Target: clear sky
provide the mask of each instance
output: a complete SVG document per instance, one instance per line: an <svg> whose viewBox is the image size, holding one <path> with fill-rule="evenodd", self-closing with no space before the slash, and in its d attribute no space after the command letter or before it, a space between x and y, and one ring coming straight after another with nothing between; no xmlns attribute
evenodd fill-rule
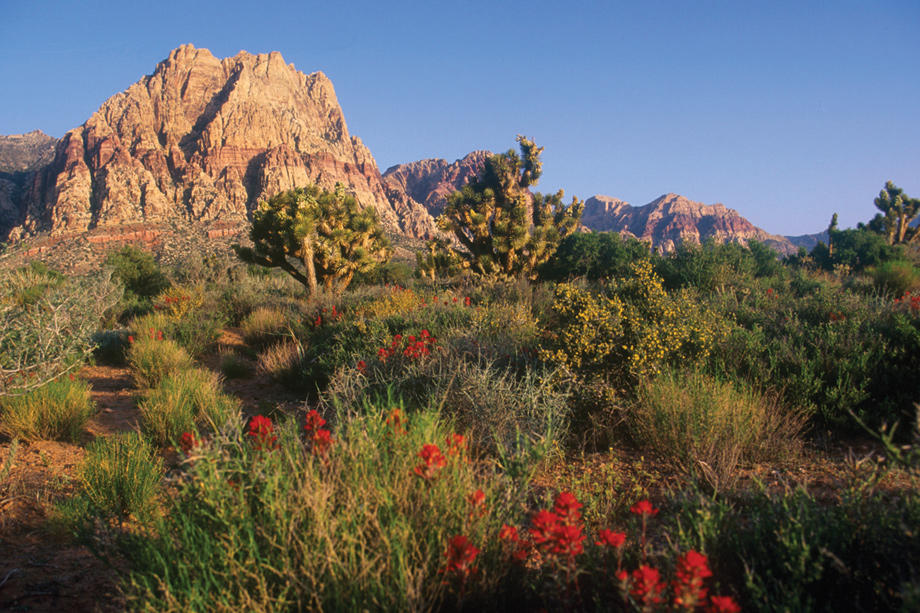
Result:
<svg viewBox="0 0 920 613"><path fill-rule="evenodd" d="M82 123L108 98L146 75L177 46L186 42L209 49L218 57L278 50L302 72L322 71L332 78L351 133L363 138L383 171L392 164L436 156L453 160L475 149L507 150L521 132L545 147L542 192L560 189L583 198L599 192L640 205L670 191L707 203L722 202L772 233L797 234L821 231L836 210L845 228L874 215L873 199L889 178L915 196L920 196L920 1L677 1L461 2L261 1L179 2L0 0L0 135L39 129L58 137Z"/></svg>

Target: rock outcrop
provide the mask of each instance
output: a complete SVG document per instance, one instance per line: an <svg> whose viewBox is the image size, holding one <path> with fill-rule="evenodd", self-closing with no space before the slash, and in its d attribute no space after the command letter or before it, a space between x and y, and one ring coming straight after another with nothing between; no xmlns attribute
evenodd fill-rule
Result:
<svg viewBox="0 0 920 613"><path fill-rule="evenodd" d="M58 140L38 130L34 130L26 134L11 135L5 136L0 135L0 173L14 173L34 171L48 164L54 158L55 146Z"/></svg>
<svg viewBox="0 0 920 613"><path fill-rule="evenodd" d="M770 234L755 226L736 211L721 204L706 205L675 194L666 194L643 206L635 207L621 200L601 195L596 195L586 200L582 224L591 230L616 232L650 242L655 247L664 251L672 251L682 242L700 243L708 239L718 242L734 242L745 244L750 240L763 242L783 253L794 252L794 247L784 237Z"/></svg>
<svg viewBox="0 0 920 613"><path fill-rule="evenodd" d="M373 156L359 138L350 135L330 80L321 71L306 75L285 62L279 52L255 55L244 52L220 61L207 50L185 45L173 51L151 74L110 99L82 126L70 131L58 142L53 161L37 174L28 189L23 225L12 232L14 236L49 230L53 236L93 229L182 218L194 221L242 222L259 201L280 191L313 182L328 189L342 181L362 204L375 207L388 230L423 237L435 231L427 211L410 199L391 205Z"/></svg>
<svg viewBox="0 0 920 613"><path fill-rule="evenodd" d="M492 154L487 151L475 151L450 164L445 159L427 159L393 166L386 170L383 177L389 193L406 195L411 199L423 205L434 218L440 215L446 204L448 196L461 188L478 175L484 167L486 159Z"/></svg>

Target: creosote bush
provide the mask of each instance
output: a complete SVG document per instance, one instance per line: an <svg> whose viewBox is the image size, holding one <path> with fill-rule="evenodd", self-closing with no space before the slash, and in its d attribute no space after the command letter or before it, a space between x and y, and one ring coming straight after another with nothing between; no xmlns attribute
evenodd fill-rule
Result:
<svg viewBox="0 0 920 613"><path fill-rule="evenodd" d="M19 438L25 441L48 440L58 440L77 442L86 424L97 409L91 398L89 385L84 381L71 375L62 377L43 386L20 395L0 397L0 432L11 438Z"/></svg>

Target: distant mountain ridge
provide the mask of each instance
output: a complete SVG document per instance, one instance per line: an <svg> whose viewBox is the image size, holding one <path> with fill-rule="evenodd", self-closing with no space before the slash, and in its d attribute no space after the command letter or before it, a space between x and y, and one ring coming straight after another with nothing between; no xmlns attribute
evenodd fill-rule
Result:
<svg viewBox="0 0 920 613"><path fill-rule="evenodd" d="M771 234L753 225L736 211L720 204L708 205L690 200L677 194L666 194L643 206L635 207L622 200L602 195L593 196L586 200L581 224L587 229L598 231L612 231L650 242L654 247L666 251L671 251L682 241L700 242L710 239L720 242L737 242L745 244L751 239L764 242L783 254L795 252L795 247L784 237ZM427 159L393 166L385 171L383 178L389 189L402 192L423 205L435 217L442 212L450 194L461 188L481 171L490 152L476 151L450 163L442 159Z"/></svg>

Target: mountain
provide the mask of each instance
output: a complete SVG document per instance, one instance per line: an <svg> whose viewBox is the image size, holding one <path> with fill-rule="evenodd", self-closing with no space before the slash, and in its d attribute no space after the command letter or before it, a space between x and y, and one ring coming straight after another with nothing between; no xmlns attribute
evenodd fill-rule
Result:
<svg viewBox="0 0 920 613"><path fill-rule="evenodd" d="M279 52L255 55L244 52L220 61L207 50L185 45L172 51L153 71L125 91L109 98L83 125L69 132L56 144L53 161L38 171L18 203L21 225L11 232L13 238L45 230L54 236L133 224L154 223L177 218L195 221L242 223L258 201L283 190L312 182L329 189L341 181L363 204L375 207L385 227L394 232L425 238L434 232L433 222L423 207L407 197L390 202L374 158L358 137L350 135L331 82L321 71L307 75L286 64Z"/></svg>
<svg viewBox="0 0 920 613"><path fill-rule="evenodd" d="M582 225L587 229L598 231L611 231L636 237L666 251L673 250L683 239L699 243L710 238L719 242L731 241L744 243L752 239L767 243L782 253L792 253L796 249L783 237L770 234L752 224L735 211L720 204L706 205L675 194L667 194L643 206L634 207L621 200L601 195L586 199ZM385 171L383 178L389 192L400 193L421 204L435 217L441 213L450 194L461 188L481 171L490 152L476 151L451 163L441 159L429 159L393 166Z"/></svg>
<svg viewBox="0 0 920 613"><path fill-rule="evenodd" d="M53 159L57 140L37 130L25 134L4 136L0 135L0 239L6 236L10 229L22 221L22 202L28 186L32 181L35 171L47 165Z"/></svg>
<svg viewBox="0 0 920 613"><path fill-rule="evenodd" d="M665 251L670 251L683 241L698 243L710 239L720 242L738 242L744 244L750 239L766 243L781 253L792 253L796 248L784 237L770 234L755 226L736 211L721 204L706 205L675 194L666 194L645 205L635 207L622 200L601 195L596 195L586 200L582 223L585 227L599 231L611 231L648 241L655 247Z"/></svg>
<svg viewBox="0 0 920 613"><path fill-rule="evenodd" d="M410 198L424 206L433 217L440 215L446 204L448 196L461 188L480 173L491 153L479 150L471 153L460 159L450 163L443 159L428 159L392 166L383 173L384 182L390 191L404 193Z"/></svg>
<svg viewBox="0 0 920 613"><path fill-rule="evenodd" d="M57 139L45 134L38 129L25 134L0 136L0 173L9 174L33 171L46 165L53 159Z"/></svg>

